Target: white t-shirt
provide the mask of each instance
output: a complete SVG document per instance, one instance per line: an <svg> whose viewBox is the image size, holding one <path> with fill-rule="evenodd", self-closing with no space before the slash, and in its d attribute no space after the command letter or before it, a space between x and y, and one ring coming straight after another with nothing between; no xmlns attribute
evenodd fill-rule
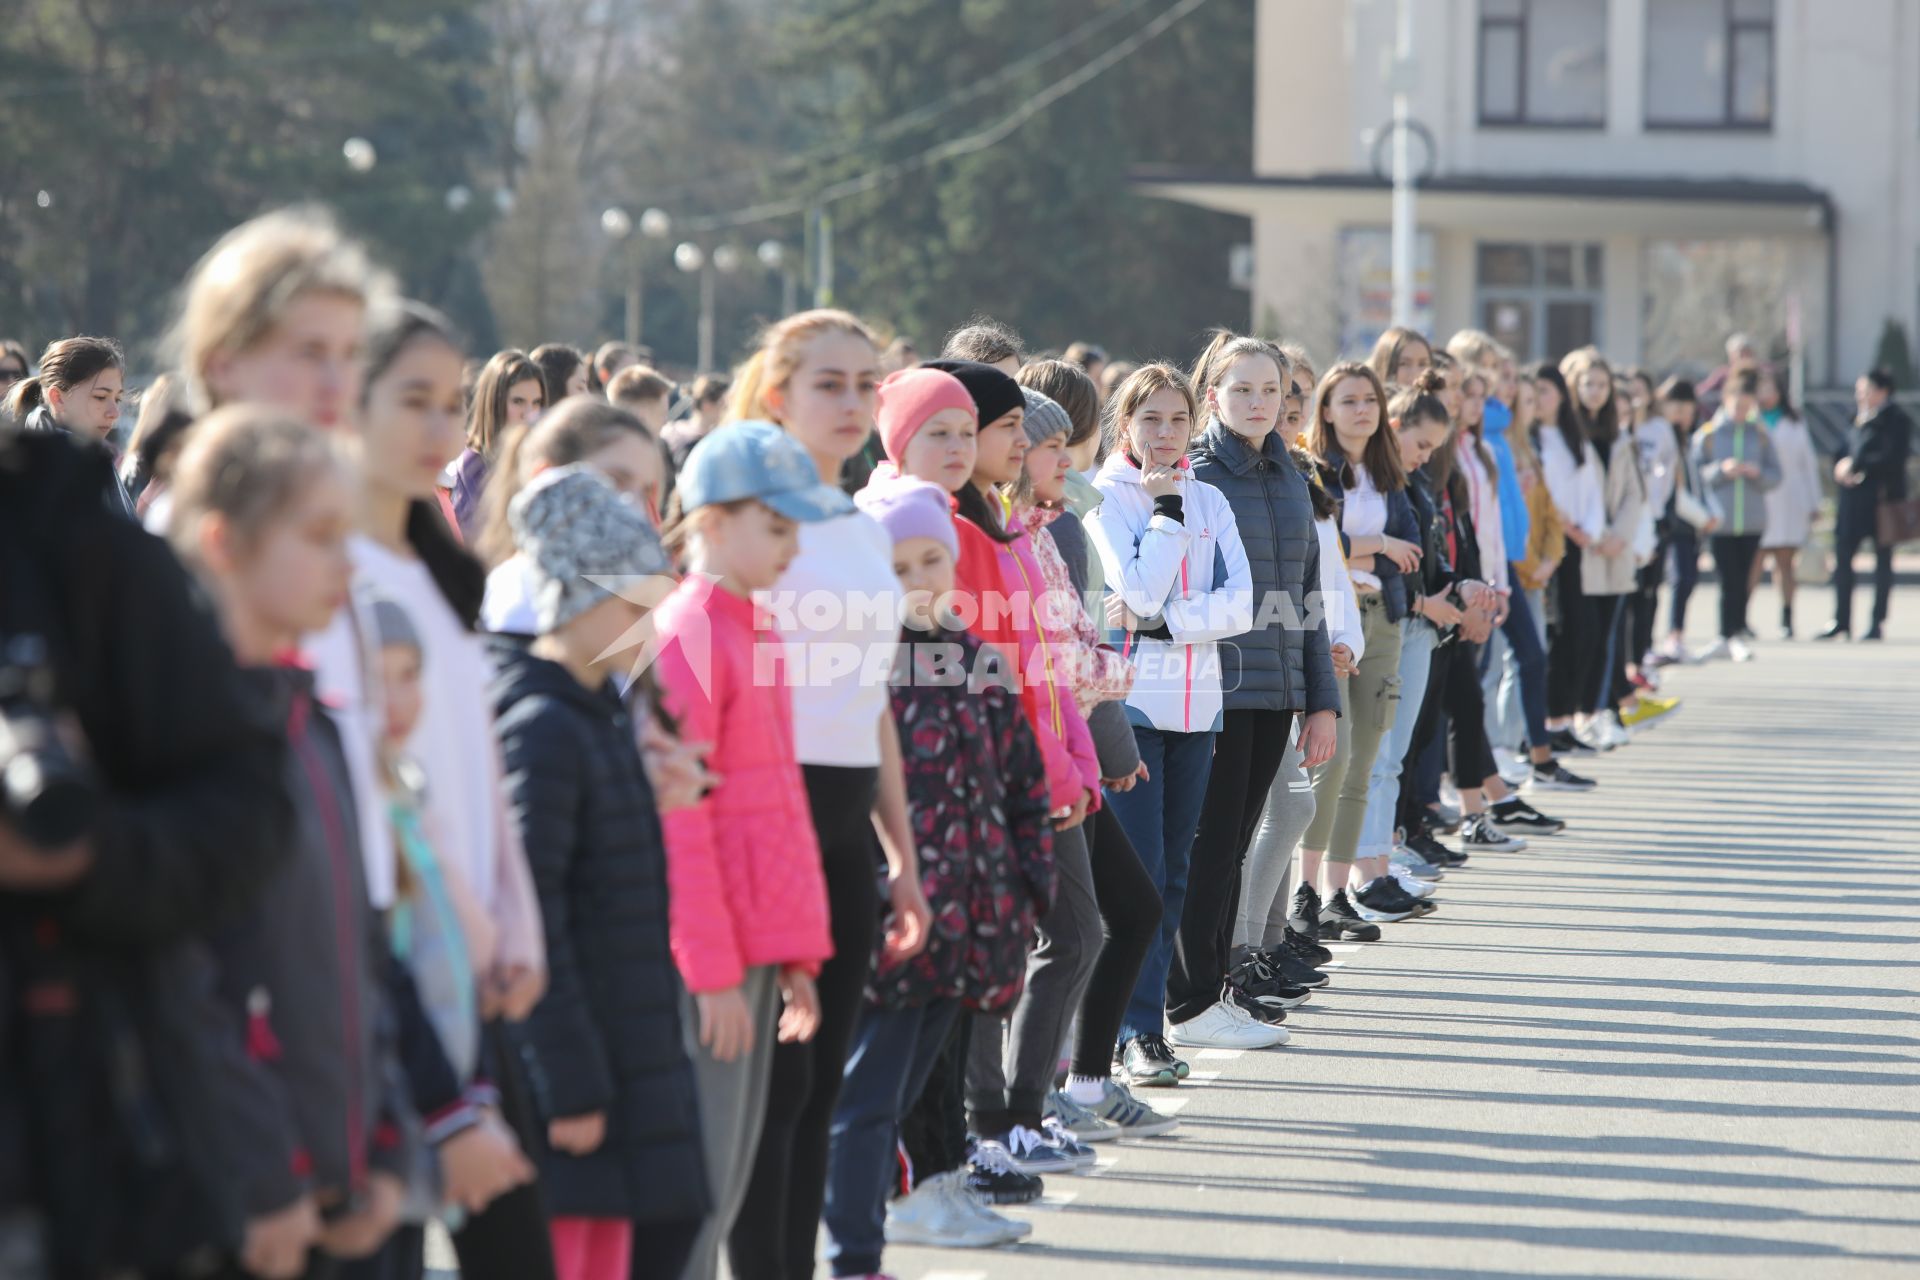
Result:
<svg viewBox="0 0 1920 1280"><path fill-rule="evenodd" d="M407 749L427 774L426 814L434 833L436 850L464 876L485 910L494 908L499 880L495 865L500 853L500 839L494 823L501 780L488 686L494 673L480 636L462 626L422 562L397 555L362 535L351 542L357 585L405 608L419 637L423 655L423 711ZM364 635L370 647L378 641L369 629Z"/></svg>
<svg viewBox="0 0 1920 1280"><path fill-rule="evenodd" d="M892 540L883 527L863 511L800 526L800 552L769 598L786 647L793 696L796 751L801 764L846 767L874 767L880 764L878 721L888 704L890 671L900 632L900 589L892 568Z"/></svg>
<svg viewBox="0 0 1920 1280"><path fill-rule="evenodd" d="M1341 528L1350 541L1384 534L1387 520L1387 505L1383 494L1375 487L1365 466L1349 466L1356 486L1346 491L1341 518ZM1379 589L1383 585L1375 574L1349 566L1350 576L1356 585Z"/></svg>
<svg viewBox="0 0 1920 1280"><path fill-rule="evenodd" d="M489 572L481 613L481 625L487 632L520 636L538 634L537 613L534 600L535 588L531 562L524 554L516 553Z"/></svg>

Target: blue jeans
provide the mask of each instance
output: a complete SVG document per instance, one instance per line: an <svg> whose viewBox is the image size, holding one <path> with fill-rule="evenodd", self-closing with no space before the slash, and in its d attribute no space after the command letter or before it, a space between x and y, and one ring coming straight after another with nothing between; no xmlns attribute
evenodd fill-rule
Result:
<svg viewBox="0 0 1920 1280"><path fill-rule="evenodd" d="M1392 849L1402 764L1413 737L1426 691L1438 634L1432 625L1421 618L1410 618L1405 627L1399 670L1401 689L1400 709L1388 731L1382 739L1369 775L1367 805L1355 858L1386 856Z"/></svg>
<svg viewBox="0 0 1920 1280"><path fill-rule="evenodd" d="M948 998L920 1007L893 1009L868 1004L862 1009L844 1071L842 1086L829 1131L829 1159L823 1217L829 1233L828 1258L835 1277L879 1272L885 1243L884 1227L887 1198L896 1176L896 1139L899 1122L919 1097L961 1011L960 1001Z"/></svg>
<svg viewBox="0 0 1920 1280"><path fill-rule="evenodd" d="M1487 704L1486 726L1489 741L1496 746L1511 747L1520 742L1523 734L1528 745L1543 745L1547 742L1546 715L1546 684L1547 658L1529 594L1516 588L1509 597L1509 616L1482 655L1483 689Z"/></svg>
<svg viewBox="0 0 1920 1280"><path fill-rule="evenodd" d="M1163 1033L1165 996L1174 942L1184 909L1190 852L1210 774L1215 734L1211 732L1181 733L1134 726L1140 756L1151 777L1125 792L1105 791L1105 798L1134 846L1144 868L1162 895L1161 924L1141 968L1120 1032L1121 1043L1141 1033Z"/></svg>

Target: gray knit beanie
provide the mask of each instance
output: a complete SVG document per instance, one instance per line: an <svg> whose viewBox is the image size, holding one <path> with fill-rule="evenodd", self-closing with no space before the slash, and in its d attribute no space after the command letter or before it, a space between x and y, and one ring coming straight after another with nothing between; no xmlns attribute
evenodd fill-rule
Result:
<svg viewBox="0 0 1920 1280"><path fill-rule="evenodd" d="M1057 402L1043 393L1029 387L1022 387L1025 403L1024 429L1031 446L1037 446L1052 435L1063 433L1071 435L1072 421L1066 410Z"/></svg>

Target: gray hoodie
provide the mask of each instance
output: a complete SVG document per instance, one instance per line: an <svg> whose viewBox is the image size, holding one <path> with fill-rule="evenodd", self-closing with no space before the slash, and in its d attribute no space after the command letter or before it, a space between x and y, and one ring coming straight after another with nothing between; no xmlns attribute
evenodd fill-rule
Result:
<svg viewBox="0 0 1920 1280"><path fill-rule="evenodd" d="M1724 407L1703 429L1695 433L1690 446L1690 459L1701 486L1702 497L1709 511L1721 522L1714 533L1725 536L1760 535L1767 523L1766 493L1780 484L1782 474L1778 458L1764 424L1756 417L1743 422L1731 422ZM1720 465L1729 460L1756 464L1762 473L1758 481L1724 473Z"/></svg>

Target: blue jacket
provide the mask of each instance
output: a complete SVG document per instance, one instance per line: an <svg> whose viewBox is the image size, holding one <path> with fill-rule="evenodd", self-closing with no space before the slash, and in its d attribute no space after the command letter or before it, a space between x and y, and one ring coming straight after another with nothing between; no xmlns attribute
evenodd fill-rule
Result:
<svg viewBox="0 0 1920 1280"><path fill-rule="evenodd" d="M1523 557L1530 540L1530 517L1507 436L1512 420L1512 410L1500 400L1487 398L1483 423L1484 440L1496 461L1498 471L1497 484L1505 545L1512 560L1517 552Z"/></svg>

